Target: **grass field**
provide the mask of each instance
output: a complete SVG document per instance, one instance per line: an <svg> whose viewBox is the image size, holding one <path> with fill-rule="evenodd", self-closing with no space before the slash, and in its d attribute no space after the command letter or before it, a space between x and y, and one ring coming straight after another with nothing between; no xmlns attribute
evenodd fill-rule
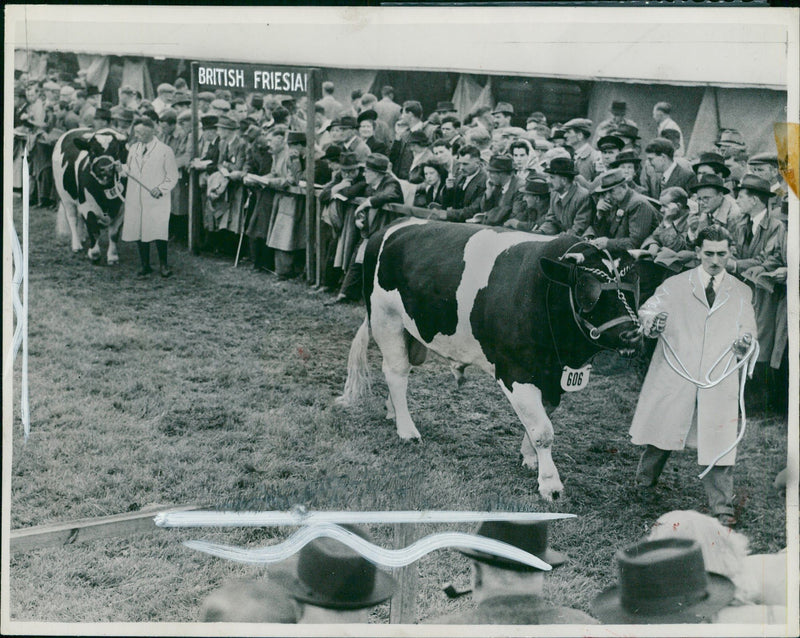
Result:
<svg viewBox="0 0 800 638"><path fill-rule="evenodd" d="M210 508L283 509L302 503L310 509L503 509L570 512L579 518L553 524L550 544L571 556L571 562L547 577L552 600L588 611L590 599L614 580L613 556L616 549L639 539L660 514L673 509L704 509L705 499L692 452L673 454L653 504L641 503L631 484L639 453L626 436L641 382L629 364L606 359L584 392L566 396L553 418L556 435L554 457L565 485L565 496L551 505L537 498L535 475L520 465L521 426L493 379L471 369L458 392L447 365L434 357L411 374L409 404L423 438L422 444L402 443L384 415L385 388L374 343L369 350L375 391L364 405L347 410L332 406L344 383L348 346L364 315L361 306L325 307L305 283L278 281L226 260L194 256L172 245L173 279L137 280L135 247L122 244L120 267L94 266L54 235L54 212L31 210L29 370L32 437L23 444L16 389L11 502L12 528L137 510L150 504L195 504ZM230 577L265 574L263 569L225 562L185 548L180 541L195 538L259 547L294 530L166 530L11 555L11 619L48 621L194 621L203 596ZM740 525L755 552L775 551L785 546L785 503L771 483L786 461L786 420L752 417L735 469ZM448 581L463 589L469 584L468 560L454 551L439 551L419 561L419 620L472 605L469 596L450 603L440 589ZM370 529L379 544L392 546L391 529L375 525ZM388 603L376 609L373 620L388 621ZM438 525L418 529L419 534L455 528Z"/></svg>

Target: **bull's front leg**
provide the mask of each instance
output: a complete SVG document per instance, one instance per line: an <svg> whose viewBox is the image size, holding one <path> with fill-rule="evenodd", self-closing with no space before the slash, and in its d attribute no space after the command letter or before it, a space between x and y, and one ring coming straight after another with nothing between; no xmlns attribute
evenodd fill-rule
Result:
<svg viewBox="0 0 800 638"><path fill-rule="evenodd" d="M117 217L109 227L108 230L109 243L107 253L107 261L108 265L116 265L119 263L118 244L120 238L123 220L123 215L121 210Z"/></svg>
<svg viewBox="0 0 800 638"><path fill-rule="evenodd" d="M89 243L90 247L87 254L89 259L93 262L99 261L101 253L100 246L100 228L96 218L93 213L89 212L86 218L86 226L89 239Z"/></svg>
<svg viewBox="0 0 800 638"><path fill-rule="evenodd" d="M554 435L552 424L544 407L540 390L535 385L514 382L510 390L502 380L497 380L524 426L526 431L522 446L524 464L534 468L538 466L539 494L548 501L558 497L563 490L559 474L552 457L552 446Z"/></svg>

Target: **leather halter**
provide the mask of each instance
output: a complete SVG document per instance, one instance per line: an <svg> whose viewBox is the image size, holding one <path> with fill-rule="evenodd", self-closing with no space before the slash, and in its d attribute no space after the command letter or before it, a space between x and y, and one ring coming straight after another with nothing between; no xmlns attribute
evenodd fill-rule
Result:
<svg viewBox="0 0 800 638"><path fill-rule="evenodd" d="M605 249L600 249L587 242L581 241L572 246L558 259L560 260L577 246L587 245L604 254L608 260L613 273L613 277L603 271L586 267L576 264L576 268L580 268L592 274L601 276L607 280L600 283L600 295L604 291L616 291L617 296L625 306L628 316L620 316L610 320L598 326L591 323L586 317L582 316L581 311L576 307L575 296L572 285L568 285L570 305L574 320L578 325L585 337L593 341L597 341L603 333L620 324L631 323L638 328L640 323L636 314L630 307L624 295L623 290L633 293L636 309L639 305L639 286L638 277L635 283L627 283L622 281L622 277L626 274L628 269L623 269L622 273L618 270L610 253Z"/></svg>

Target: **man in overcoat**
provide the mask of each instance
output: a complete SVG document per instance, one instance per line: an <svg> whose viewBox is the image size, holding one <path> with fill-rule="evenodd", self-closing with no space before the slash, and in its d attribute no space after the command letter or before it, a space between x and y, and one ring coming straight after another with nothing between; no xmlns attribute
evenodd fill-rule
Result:
<svg viewBox="0 0 800 638"><path fill-rule="evenodd" d="M727 363L733 364L744 355L757 333L750 287L725 272L725 267L730 254L731 240L729 233L718 224L701 229L697 239L697 250L701 265L665 280L638 312L645 336L659 340L643 385L630 430L633 444L646 446L641 456L635 480L645 494L655 485L671 452L688 446L697 448L698 463L704 467L715 461L714 467L702 479L711 512L724 525L731 526L736 523L733 505L733 470L736 454L735 447L715 462L716 458L736 441L738 426L739 373L734 373L712 387L701 389L677 373L675 368L683 369L696 380L718 379Z"/></svg>
<svg viewBox="0 0 800 638"><path fill-rule="evenodd" d="M167 249L171 203L170 194L179 179L174 153L171 148L155 137L155 123L147 117L135 121L133 129L138 142L131 147L127 163L122 170L128 175L125 202L122 241L137 241L142 268L136 276L147 277L151 271L149 259L149 243L155 241L158 253L161 277L170 277L172 273L168 266Z"/></svg>

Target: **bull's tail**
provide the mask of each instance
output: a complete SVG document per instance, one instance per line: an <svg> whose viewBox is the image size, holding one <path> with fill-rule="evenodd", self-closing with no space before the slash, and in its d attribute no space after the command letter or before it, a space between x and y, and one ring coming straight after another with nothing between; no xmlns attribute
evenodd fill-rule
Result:
<svg viewBox="0 0 800 638"><path fill-rule="evenodd" d="M367 360L367 353L370 337L369 315L366 315L351 345L347 366L347 378L342 395L335 400L336 404L348 407L354 405L360 400L366 398L371 389L371 378Z"/></svg>

